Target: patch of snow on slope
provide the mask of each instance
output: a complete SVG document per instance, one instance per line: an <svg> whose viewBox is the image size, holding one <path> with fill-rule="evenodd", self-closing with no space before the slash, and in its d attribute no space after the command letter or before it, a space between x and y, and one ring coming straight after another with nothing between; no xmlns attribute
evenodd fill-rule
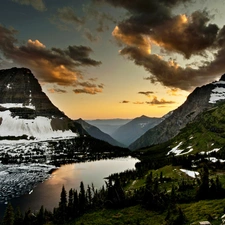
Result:
<svg viewBox="0 0 225 225"><path fill-rule="evenodd" d="M23 105L23 103L1 103L0 106L4 107L5 108L29 108L35 110L35 106L30 103L32 102L29 102L29 105Z"/></svg>
<svg viewBox="0 0 225 225"><path fill-rule="evenodd" d="M205 153L207 154L207 155L214 152L218 152L220 149L221 148L216 148L212 150Z"/></svg>
<svg viewBox="0 0 225 225"><path fill-rule="evenodd" d="M149 123L139 123L140 127L143 128Z"/></svg>
<svg viewBox="0 0 225 225"><path fill-rule="evenodd" d="M178 149L182 144L182 142L179 143L179 144L170 150L167 154L168 155L171 153L176 154L174 155L178 155L181 154L183 150Z"/></svg>
<svg viewBox="0 0 225 225"><path fill-rule="evenodd" d="M205 155L203 154L209 155L210 153L217 152L221 149L220 148L216 148L212 150L207 152L203 151L202 151L198 154Z"/></svg>
<svg viewBox="0 0 225 225"><path fill-rule="evenodd" d="M214 157L208 157L207 159L212 162L215 163L218 161L222 163L224 163L225 161L225 160L221 159L218 159Z"/></svg>
<svg viewBox="0 0 225 225"><path fill-rule="evenodd" d="M181 169L179 170L185 173L189 176L193 178L196 178L199 174L199 172L187 170L185 169Z"/></svg>
<svg viewBox="0 0 225 225"><path fill-rule="evenodd" d="M0 116L2 119L2 123L0 127L0 136L17 136L26 135L35 137L35 138L44 140L53 138L73 136L74 137L78 135L74 133L70 130L64 131L59 130L54 132L51 126L51 119L44 117L39 116L34 119L21 119L17 116L18 117L13 117L12 118L11 113L8 109L7 111L0 112Z"/></svg>
<svg viewBox="0 0 225 225"><path fill-rule="evenodd" d="M224 100L225 98L225 89L224 87L220 87L216 86L212 91L210 96L209 103L215 103L220 100ZM216 85L219 84L225 84L225 82L224 81L221 81L213 83Z"/></svg>

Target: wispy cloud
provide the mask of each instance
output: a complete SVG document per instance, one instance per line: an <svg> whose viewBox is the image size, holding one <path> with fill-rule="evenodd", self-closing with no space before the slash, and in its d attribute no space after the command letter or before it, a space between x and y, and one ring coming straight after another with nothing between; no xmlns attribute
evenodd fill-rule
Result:
<svg viewBox="0 0 225 225"><path fill-rule="evenodd" d="M53 93L59 93L60 94L67 93L67 91L63 89L55 88L52 88L48 89L48 92Z"/></svg>
<svg viewBox="0 0 225 225"><path fill-rule="evenodd" d="M133 104L141 105L145 104L145 102L135 101L137 102L133 102Z"/></svg>
<svg viewBox="0 0 225 225"><path fill-rule="evenodd" d="M63 8L59 8L56 13L51 19L52 22L56 24L59 28L63 30L67 30L70 29L70 25L73 29L80 29L80 26L84 25L85 21L86 20L82 17L79 17L76 13L74 8L70 7L61 7Z"/></svg>
<svg viewBox="0 0 225 225"><path fill-rule="evenodd" d="M169 101L164 99L160 99L160 100L156 97L158 96L153 96L152 100L151 101L147 101L146 104L155 105L162 105L169 104L173 104L176 102L172 101Z"/></svg>
<svg viewBox="0 0 225 225"><path fill-rule="evenodd" d="M85 28L84 35L85 38L91 42L97 42L99 39L99 37L94 35L93 34L89 29Z"/></svg>
<svg viewBox="0 0 225 225"><path fill-rule="evenodd" d="M11 0L14 2L24 5L30 5L35 9L39 11L45 11L46 9L46 8L45 4L43 0Z"/></svg>
<svg viewBox="0 0 225 225"><path fill-rule="evenodd" d="M77 94L89 94L94 95L98 93L101 93L102 91L102 89L101 88L93 87L85 87L83 88L78 88L73 90L74 93Z"/></svg>

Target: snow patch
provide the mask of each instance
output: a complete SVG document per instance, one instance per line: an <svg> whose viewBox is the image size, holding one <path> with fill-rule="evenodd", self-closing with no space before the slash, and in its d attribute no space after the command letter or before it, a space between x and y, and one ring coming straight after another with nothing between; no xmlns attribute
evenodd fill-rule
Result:
<svg viewBox="0 0 225 225"><path fill-rule="evenodd" d="M218 161L222 163L224 163L225 161L225 160L221 159L218 159L214 157L208 157L207 159L212 162L215 163Z"/></svg>
<svg viewBox="0 0 225 225"><path fill-rule="evenodd" d="M5 87L8 89L12 89L12 88L11 84L9 84Z"/></svg>
<svg viewBox="0 0 225 225"><path fill-rule="evenodd" d="M140 127L143 128L149 123L139 123Z"/></svg>
<svg viewBox="0 0 225 225"><path fill-rule="evenodd" d="M181 154L183 150L178 149L182 144L184 142L180 142L179 144L170 150L167 154L168 155L171 153L176 154L174 155L178 155Z"/></svg>
<svg viewBox="0 0 225 225"><path fill-rule="evenodd" d="M218 152L220 149L221 148L216 148L212 150L205 153L207 154L207 155L214 152Z"/></svg>
<svg viewBox="0 0 225 225"><path fill-rule="evenodd" d="M220 87L216 86L212 91L210 96L209 103L216 103L217 101L224 100L225 98L225 89L224 87ZM213 83L216 85L219 84L225 84L223 80L223 82L221 81Z"/></svg>
<svg viewBox="0 0 225 225"><path fill-rule="evenodd" d="M32 136L38 139L45 140L55 138L64 137L75 137L78 135L70 130L62 131L63 130L58 130L56 131L52 129L51 123L51 119L45 117L39 116L34 119L20 119L18 116L14 117L11 116L11 112L9 110L5 110L7 111L0 112L0 116L2 119L2 123L0 127L0 136L15 136L17 137L22 135L26 135L30 137Z"/></svg>
<svg viewBox="0 0 225 225"><path fill-rule="evenodd" d="M199 174L199 172L187 170L185 169L181 169L179 170L185 173L189 176L193 178L196 178Z"/></svg>
<svg viewBox="0 0 225 225"><path fill-rule="evenodd" d="M35 106L31 104L31 103L30 101L28 105L23 105L23 103L1 103L0 106L4 107L5 108L29 108L35 110Z"/></svg>
<svg viewBox="0 0 225 225"><path fill-rule="evenodd" d="M175 154L175 156L179 156L182 155L187 154L193 151L193 150L192 146L188 146L187 149L190 149L186 152L182 152L185 150L183 149L178 149L182 144L184 142L180 142L179 144L170 150L167 154L168 155L171 153Z"/></svg>

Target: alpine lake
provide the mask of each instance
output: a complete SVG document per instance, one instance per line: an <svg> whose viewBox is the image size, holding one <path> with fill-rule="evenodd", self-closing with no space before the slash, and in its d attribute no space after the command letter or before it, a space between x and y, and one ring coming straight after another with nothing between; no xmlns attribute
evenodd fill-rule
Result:
<svg viewBox="0 0 225 225"><path fill-rule="evenodd" d="M93 184L96 189L98 189L105 185L105 178L114 173L122 172L126 170L135 168L135 163L139 161L138 159L130 157L125 157L121 158L109 159L102 160L68 164L60 166L58 169L54 170L49 178L41 183L40 183L28 194L23 195L19 197L11 199L10 202L15 210L18 206L22 212L24 212L29 209L35 212L39 210L42 205L49 210L53 210L53 208L58 206L58 205L63 184L67 192L72 188L73 189L79 190L80 186L80 182L83 181L85 188L89 185L91 186ZM7 206L7 204L1 203L0 206L0 217L2 217Z"/></svg>

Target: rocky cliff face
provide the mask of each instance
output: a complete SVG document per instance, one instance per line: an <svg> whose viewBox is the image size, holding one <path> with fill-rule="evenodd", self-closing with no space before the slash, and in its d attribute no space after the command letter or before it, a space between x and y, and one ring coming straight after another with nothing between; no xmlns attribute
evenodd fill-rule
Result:
<svg viewBox="0 0 225 225"><path fill-rule="evenodd" d="M204 111L209 109L215 106L218 102L225 101L225 75L223 75L220 80L221 81L211 83L207 85L200 87L196 88L187 98L187 99L181 106L174 110L172 114L157 126L149 130L136 141L128 147L133 150L157 144L162 143L169 140L178 134L182 128L183 128L190 122L198 115Z"/></svg>
<svg viewBox="0 0 225 225"><path fill-rule="evenodd" d="M53 115L61 117L59 116L66 117L59 109L54 106L46 95L42 90L40 85L37 80L34 76L29 69L23 68L11 68L13 69L0 70L0 104L2 107L19 108L25 108L34 110L35 116L46 116L48 117ZM27 109L26 115L29 111Z"/></svg>
<svg viewBox="0 0 225 225"><path fill-rule="evenodd" d="M55 106L52 103L42 90L40 85L29 69L23 68L11 68L13 69L0 70L0 137L15 136L19 136L26 135L27 137L38 138L45 137L47 138L65 136L75 136L81 133L86 133L79 124L75 123L71 120L61 111Z"/></svg>

